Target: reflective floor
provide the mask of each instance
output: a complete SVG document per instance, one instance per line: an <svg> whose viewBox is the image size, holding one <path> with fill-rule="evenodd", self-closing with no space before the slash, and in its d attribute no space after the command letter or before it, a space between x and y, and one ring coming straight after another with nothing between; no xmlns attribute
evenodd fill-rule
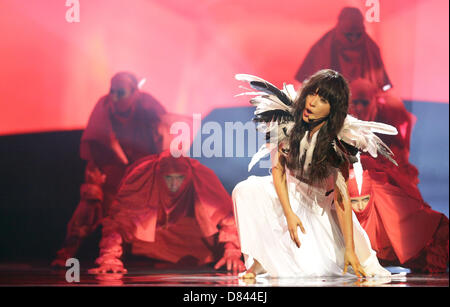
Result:
<svg viewBox="0 0 450 307"><path fill-rule="evenodd" d="M140 264L127 264L128 274L102 274L94 275L88 274L86 270L80 269L79 281L68 282L65 277L75 278L74 274L65 270L53 270L47 264L39 263L0 263L0 286L111 286L153 286L176 287L206 287L210 286L237 287L318 287L402 287L449 287L449 277L448 273L429 275L408 273L408 270L396 267L387 267L393 274L388 278L371 278L359 280L351 277L292 278L283 278L275 279L262 276L250 282L241 280L237 276L207 268L186 270L180 269L150 269Z"/></svg>

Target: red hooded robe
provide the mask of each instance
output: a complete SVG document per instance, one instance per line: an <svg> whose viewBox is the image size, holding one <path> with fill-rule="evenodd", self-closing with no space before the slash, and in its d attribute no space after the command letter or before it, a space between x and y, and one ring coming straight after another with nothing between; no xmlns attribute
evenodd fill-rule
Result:
<svg viewBox="0 0 450 307"><path fill-rule="evenodd" d="M381 57L379 48L366 32L364 25L364 18L358 8L345 7L341 12L339 16L337 25L312 46L296 74L295 79L301 82L316 72L322 69L332 69L339 72L350 82L355 79L362 78L370 80L377 85L380 89L387 85L391 85ZM345 35L349 33L356 35L360 35L360 37L351 43Z"/></svg>
<svg viewBox="0 0 450 307"><path fill-rule="evenodd" d="M108 214L109 208L117 190L118 185L128 164L148 155L161 152L163 139L158 130L162 115L166 113L163 107L150 95L139 91L137 80L133 74L126 72L119 72L111 79L111 88L116 90L129 91L129 95L123 95L119 101L121 105L129 106L129 110L124 114L119 112L116 105L117 101L112 98L113 94L104 96L98 101L89 119L88 124L82 136L80 147L81 158L88 161L86 169L86 181L81 187L81 199L67 227L67 233L63 246L58 252L57 259L53 262L57 265L64 263L65 259L74 256L82 239L94 231L104 215Z"/></svg>
<svg viewBox="0 0 450 307"><path fill-rule="evenodd" d="M377 253L378 258L388 264L405 266L417 271L428 272L445 272L448 262L448 244L449 240L448 233L448 218L444 215L431 209L421 198L408 193L404 190L392 185L385 173L365 170L363 176L363 183L359 194L355 177L351 170L349 181L349 191L350 197L356 197L370 195L370 199L366 207L361 211L355 213L361 225L367 233L373 248Z"/></svg>
<svg viewBox="0 0 450 307"><path fill-rule="evenodd" d="M105 219L103 224L105 236L114 231L120 233L125 240L133 243L133 252L176 263L181 257L190 255L197 258L201 264L213 261L213 255L215 251L208 248L208 244L201 243L205 238L213 246L212 236L218 234L218 241L212 249L217 248L217 243L225 243L225 248L239 249L239 242L235 223L231 198L213 171L193 159L185 157L173 158L168 150L158 155L153 155L139 160L129 168L120 185L116 199L112 206L109 217ZM175 194L169 191L164 180L164 176L171 173L179 173L185 176L182 184Z"/></svg>
<svg viewBox="0 0 450 307"><path fill-rule="evenodd" d="M162 152L162 137L159 133L158 128L162 117L166 112L156 99L147 93L138 91L137 82L132 74L124 72L115 75L112 80L116 80L126 86L134 89L135 94L127 99L132 99L131 110L124 116L118 113L110 96L106 95L99 100L94 108L89 119L88 124L81 138L80 153L82 159L89 161L99 168L106 176L106 181L103 186L105 194L104 215L108 210L109 205L117 190L118 185L128 165L145 156Z"/></svg>

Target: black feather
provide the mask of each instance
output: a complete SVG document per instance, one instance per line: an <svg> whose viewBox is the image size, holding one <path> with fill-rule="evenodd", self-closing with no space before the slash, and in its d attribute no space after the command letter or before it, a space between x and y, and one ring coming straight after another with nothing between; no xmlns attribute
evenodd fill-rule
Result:
<svg viewBox="0 0 450 307"><path fill-rule="evenodd" d="M393 154L390 152L389 148L387 149L382 146L378 146L378 152L390 161L395 165L398 166L398 163L392 158Z"/></svg>
<svg viewBox="0 0 450 307"><path fill-rule="evenodd" d="M358 152L359 151L358 148L347 143L342 140L339 140L338 145L342 145L343 148L344 146L344 151L348 154L353 155L351 156L356 156L356 155Z"/></svg>
<svg viewBox="0 0 450 307"><path fill-rule="evenodd" d="M352 164L357 162L358 160L356 156L358 152L358 148L351 145L337 138L335 138L335 144L337 147L339 152L337 152L331 147L330 154L331 158L330 160L332 165L336 167L340 167L340 166L344 161L348 161Z"/></svg>
<svg viewBox="0 0 450 307"><path fill-rule="evenodd" d="M292 102L287 95L276 87L271 84L266 82L256 81L250 81L250 86L254 89L258 91L262 91L269 94L274 95L281 101L288 106L292 106Z"/></svg>
<svg viewBox="0 0 450 307"><path fill-rule="evenodd" d="M286 111L280 110L271 110L269 111L263 112L255 116L253 119L256 122L265 122L267 123L277 121L275 122L282 123L288 122L294 120L292 114Z"/></svg>

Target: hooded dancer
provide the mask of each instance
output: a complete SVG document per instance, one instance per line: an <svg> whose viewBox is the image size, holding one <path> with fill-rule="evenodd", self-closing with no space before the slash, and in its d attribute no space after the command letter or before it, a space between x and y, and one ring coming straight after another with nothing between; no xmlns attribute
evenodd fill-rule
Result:
<svg viewBox="0 0 450 307"><path fill-rule="evenodd" d="M101 98L95 106L81 140L80 149L81 158L88 162L86 169L85 180L80 189L80 202L68 225L66 237L62 248L58 251L56 259L52 262L53 266L65 266L66 259L74 256L84 238L94 231L103 216L107 215L111 203L115 196L118 185L128 165L145 156L158 153L162 150L162 138L158 131L161 116L167 112L154 97L139 90L137 79L133 74L126 72L120 72L113 76L109 93Z"/></svg>
<svg viewBox="0 0 450 307"><path fill-rule="evenodd" d="M361 225L368 235L373 248L377 253L378 258L386 265L399 265L407 267L416 272L434 273L445 272L448 266L449 254L448 246L449 242L449 220L445 215L433 210L419 197L409 194L404 190L392 184L385 172L381 172L374 170L364 170L360 184L351 170L348 187L353 209Z"/></svg>
<svg viewBox="0 0 450 307"><path fill-rule="evenodd" d="M375 84L365 79L356 79L350 85L352 96L349 107L349 113L360 120L382 122L396 127L399 133L396 135L383 135L379 137L387 144L394 154L398 167L392 168L386 161L379 159L375 160L363 154L360 159L364 169L370 169L387 173L391 181L396 182L395 185L403 189L415 197L422 198L417 185L419 181L417 168L409 161L410 147L410 140L413 127L416 121L416 117L407 111L402 101L393 95L391 91L387 92L383 92L378 89Z"/></svg>
<svg viewBox="0 0 450 307"><path fill-rule="evenodd" d="M183 259L194 258L196 266L202 266L216 261L215 269L227 264L227 270L240 271L244 269L241 259L240 247L234 218L231 198L215 174L209 169L193 159L185 157L174 158L168 150L158 155L153 155L140 160L130 167L121 184L116 199L111 208L110 215L104 219L102 237L100 244L100 255L95 262L100 266L90 270L91 273L116 272L126 272L121 259L123 241L131 244L133 254L176 264L182 263Z"/></svg>
<svg viewBox="0 0 450 307"><path fill-rule="evenodd" d="M296 74L295 79L302 83L308 77L320 69L330 68L339 72L350 82L358 78L362 78L367 79L374 83L379 89L386 89L392 86L386 71L381 57L379 48L375 42L371 39L365 30L364 22L364 18L359 9L351 7L345 7L340 12L337 25L323 36L320 40L313 45L301 65Z"/></svg>

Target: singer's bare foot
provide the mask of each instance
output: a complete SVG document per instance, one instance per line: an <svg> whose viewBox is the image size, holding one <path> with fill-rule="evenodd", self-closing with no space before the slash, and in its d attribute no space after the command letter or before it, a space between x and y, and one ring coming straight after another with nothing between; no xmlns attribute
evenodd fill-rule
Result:
<svg viewBox="0 0 450 307"><path fill-rule="evenodd" d="M240 277L243 279L255 279L257 274L262 274L266 272L265 270L260 263L256 260L254 260L254 262L252 266Z"/></svg>

